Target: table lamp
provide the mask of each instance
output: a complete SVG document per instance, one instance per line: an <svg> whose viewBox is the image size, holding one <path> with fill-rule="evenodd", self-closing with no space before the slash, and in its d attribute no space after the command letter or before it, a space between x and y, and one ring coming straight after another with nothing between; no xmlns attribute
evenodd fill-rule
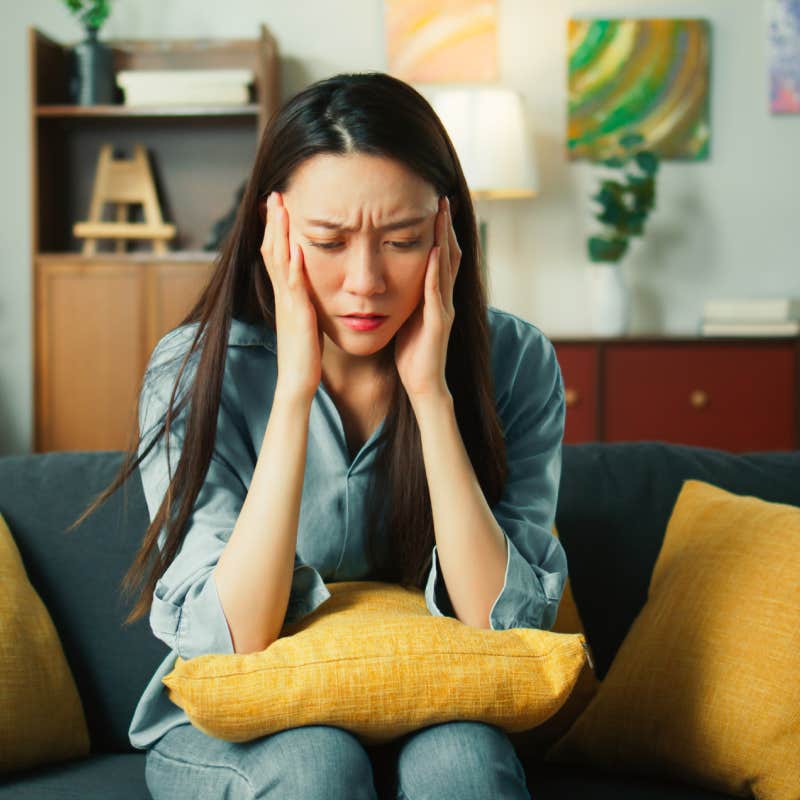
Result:
<svg viewBox="0 0 800 800"><path fill-rule="evenodd" d="M539 183L533 140L526 123L520 95L510 88L495 86L433 89L427 92L428 99L447 130L458 155L473 199L530 198L538 195ZM487 222L479 218L479 229L483 276L486 281L487 239Z"/></svg>

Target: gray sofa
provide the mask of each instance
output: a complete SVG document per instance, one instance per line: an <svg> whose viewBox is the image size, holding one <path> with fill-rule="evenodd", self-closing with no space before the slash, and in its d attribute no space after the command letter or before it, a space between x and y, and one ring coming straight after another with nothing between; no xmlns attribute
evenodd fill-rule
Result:
<svg viewBox="0 0 800 800"><path fill-rule="evenodd" d="M71 535L59 535L99 490L108 484L121 464L122 452L55 453L0 457L0 509L14 534L32 583L48 608L58 630L83 703L91 736L92 754L87 758L0 777L0 800L46 800L50 798L145 800L150 797L144 779L145 754L131 747L126 733L136 701L167 649L151 634L146 618L124 629L121 624L127 612L119 596L119 582L132 560L148 520L139 480L131 481ZM673 504L685 478L698 478L739 494L752 494L771 501L800 505L800 451L741 454L655 442L565 444L556 523L569 560L571 588L595 657L596 676L602 680L629 628L645 600L647 587ZM595 770L544 763L520 751L533 800L708 800L725 796L680 783L609 774ZM375 752L376 780L383 787L387 768L379 750Z"/></svg>

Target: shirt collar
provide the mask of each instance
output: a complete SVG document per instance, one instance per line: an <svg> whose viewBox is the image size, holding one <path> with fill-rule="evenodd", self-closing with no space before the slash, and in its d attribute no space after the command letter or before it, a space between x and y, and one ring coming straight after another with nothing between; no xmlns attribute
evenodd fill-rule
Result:
<svg viewBox="0 0 800 800"><path fill-rule="evenodd" d="M249 323L233 317L231 323L228 339L228 345L241 346L261 345L277 354L277 344L275 332L270 328L265 320L255 323Z"/></svg>

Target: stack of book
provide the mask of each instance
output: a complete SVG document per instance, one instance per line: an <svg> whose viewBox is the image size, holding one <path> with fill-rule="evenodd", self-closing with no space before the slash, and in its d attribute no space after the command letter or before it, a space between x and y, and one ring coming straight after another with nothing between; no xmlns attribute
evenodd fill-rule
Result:
<svg viewBox="0 0 800 800"><path fill-rule="evenodd" d="M754 299L727 299L709 300L704 303L704 314L700 327L701 334L708 336L790 336L800 334L800 298L788 298Z"/></svg>
<svg viewBox="0 0 800 800"><path fill-rule="evenodd" d="M246 105L249 101L249 85L254 81L254 72L248 69L229 69L207 70L184 69L180 70L123 70L116 74L117 85L124 91L124 104L128 106L151 106L216 105Z"/></svg>

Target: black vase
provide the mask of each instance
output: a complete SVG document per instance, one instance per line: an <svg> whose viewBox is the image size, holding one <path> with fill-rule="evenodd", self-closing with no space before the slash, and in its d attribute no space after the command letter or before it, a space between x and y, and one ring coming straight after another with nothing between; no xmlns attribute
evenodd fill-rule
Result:
<svg viewBox="0 0 800 800"><path fill-rule="evenodd" d="M114 85L113 54L111 48L98 40L98 28L86 28L87 37L72 48L71 54L69 90L71 102L80 105L110 104L114 102Z"/></svg>

